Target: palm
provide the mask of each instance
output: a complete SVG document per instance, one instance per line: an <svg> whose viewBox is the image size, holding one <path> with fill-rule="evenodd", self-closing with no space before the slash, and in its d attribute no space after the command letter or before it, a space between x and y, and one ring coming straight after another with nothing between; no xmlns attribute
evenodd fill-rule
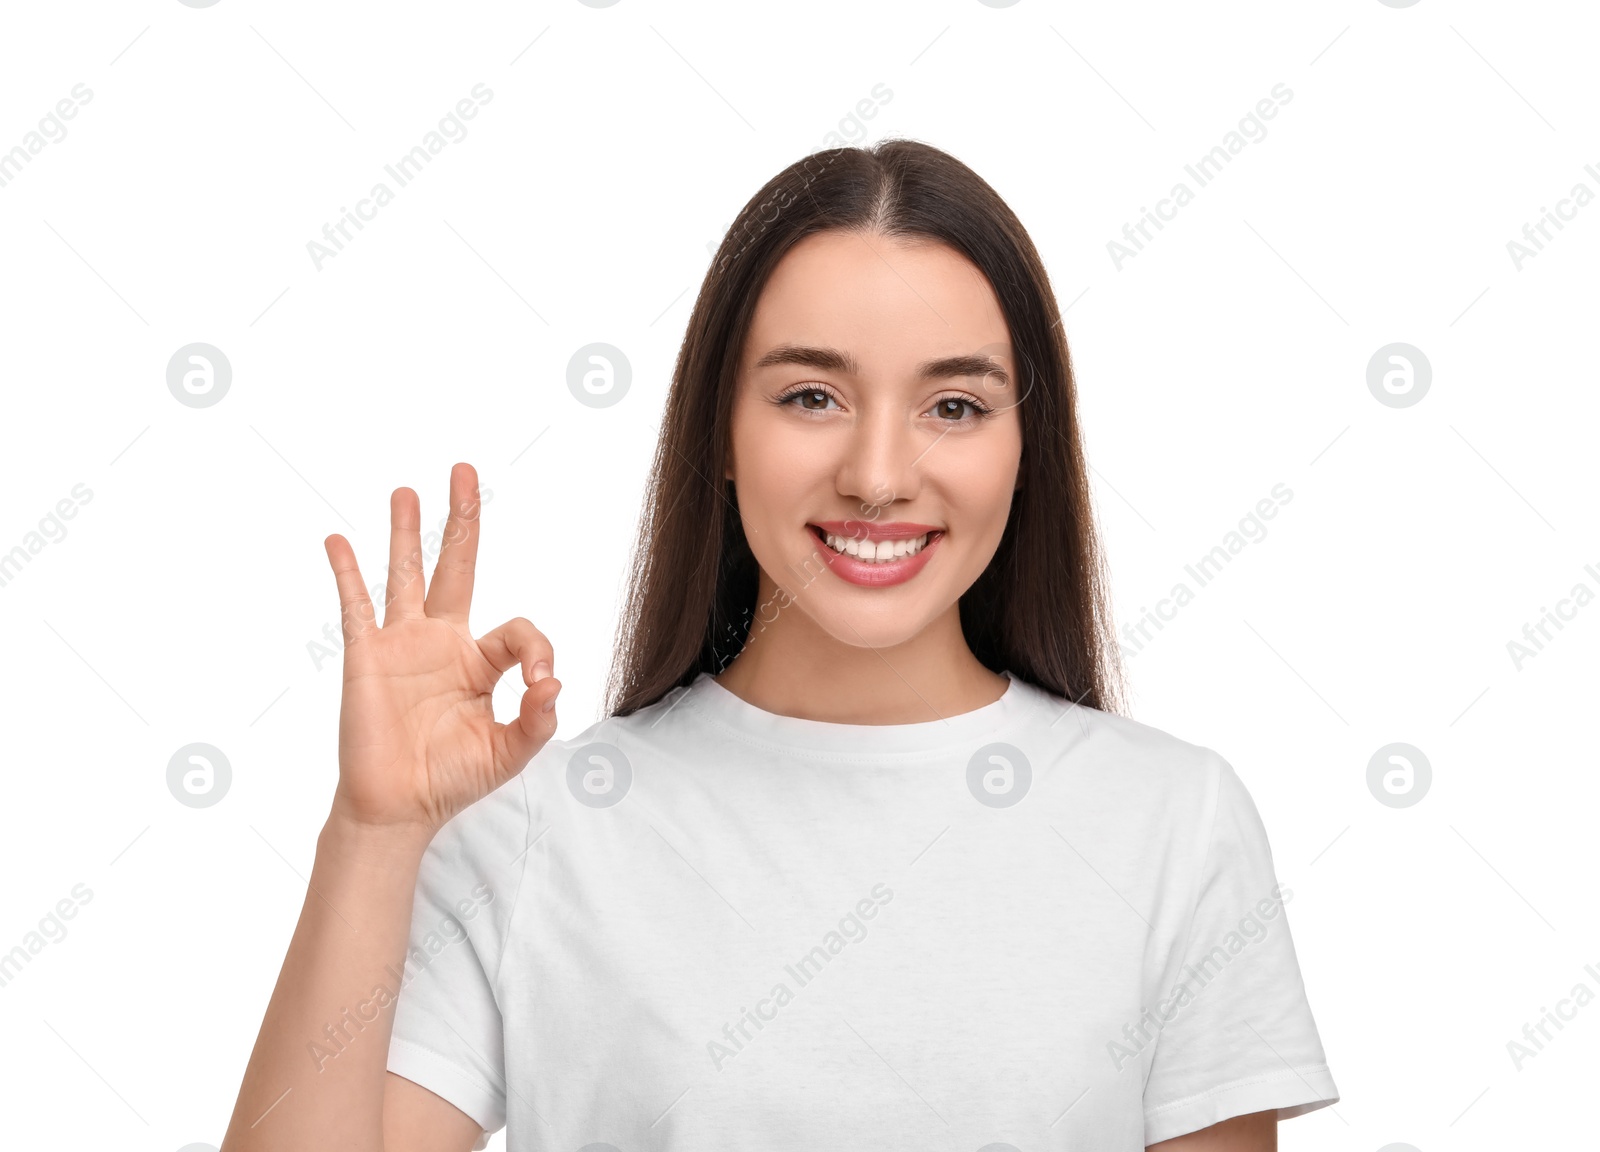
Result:
<svg viewBox="0 0 1600 1152"><path fill-rule="evenodd" d="M452 516L426 603L414 545L415 495L404 489L395 492L388 603L382 628L377 625L353 559L341 537L329 537L329 554L339 581L346 635L340 726L340 780L334 804L347 818L369 825L420 825L432 830L515 775L555 730L554 715L541 710L560 685L535 664L554 664L548 641L526 620L518 617L476 641L466 627L478 530L475 476L462 464L452 473ZM527 684L519 717L507 725L495 722L491 694L504 670L519 663Z"/></svg>
<svg viewBox="0 0 1600 1152"><path fill-rule="evenodd" d="M477 652L477 646L442 620L400 621L379 631L369 642L351 647L345 663L345 697L341 716L340 749L346 797L355 815L370 821L411 820L436 826L454 814L454 802L462 796L487 793L497 784L492 736L495 724L489 698L498 675Z"/></svg>

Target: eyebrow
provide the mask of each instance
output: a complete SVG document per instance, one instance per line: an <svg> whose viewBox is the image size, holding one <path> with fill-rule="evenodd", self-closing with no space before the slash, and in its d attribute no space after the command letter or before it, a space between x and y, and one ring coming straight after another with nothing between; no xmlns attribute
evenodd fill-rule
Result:
<svg viewBox="0 0 1600 1152"><path fill-rule="evenodd" d="M755 362L754 369L787 364L804 366L851 375L859 375L859 365L849 353L829 347L785 344L768 351ZM1009 375L998 361L991 357L975 355L958 355L925 361L916 369L921 379L941 379L998 376L1004 386L1010 384Z"/></svg>

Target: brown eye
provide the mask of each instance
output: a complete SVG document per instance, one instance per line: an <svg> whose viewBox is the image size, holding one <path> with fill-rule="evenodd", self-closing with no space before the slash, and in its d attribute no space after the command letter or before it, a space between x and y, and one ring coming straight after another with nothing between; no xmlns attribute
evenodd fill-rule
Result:
<svg viewBox="0 0 1600 1152"><path fill-rule="evenodd" d="M800 407L808 411L826 411L833 398L830 393L822 389L813 389L798 388L779 398L778 403L782 405L790 405Z"/></svg>

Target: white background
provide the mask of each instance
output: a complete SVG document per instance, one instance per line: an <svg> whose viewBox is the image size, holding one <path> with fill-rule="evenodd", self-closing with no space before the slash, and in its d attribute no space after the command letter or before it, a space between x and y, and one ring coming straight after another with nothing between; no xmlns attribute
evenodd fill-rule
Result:
<svg viewBox="0 0 1600 1152"><path fill-rule="evenodd" d="M764 180L839 132L852 142L907 135L948 149L995 185L1033 234L1064 307L1120 622L1132 622L1281 481L1294 496L1257 540L1129 662L1136 718L1223 753L1251 789L1269 830L1312 1005L1343 1101L1283 1126L1285 1149L1557 1147L1590 1132L1575 1114L1600 1065L1600 1004L1589 1005L1518 1071L1506 1044L1600 965L1595 906L1595 666L1600 606L1589 605L1518 669L1506 645L1600 565L1593 505L1597 206L1586 207L1518 270L1506 245L1581 181L1600 193L1595 17L1587 5L1359 2L1114 5L931 3L332 5L225 0L206 10L149 2L8 5L0 22L0 149L10 149L80 82L93 93L67 128L0 189L4 406L0 553L21 545L78 483L93 497L0 591L7 752L0 952L17 945L77 883L93 892L68 928L0 991L4 1145L170 1150L220 1139L300 905L335 777L339 663L307 653L338 609L322 538L345 533L373 584L382 578L390 490L417 488L427 527L443 519L451 463L472 461L488 491L473 629L525 614L554 637L565 738L595 720L640 496L677 345L715 240ZM480 82L494 97L412 184L318 271L306 246ZM1257 139L1119 271L1106 247L1281 82L1294 96ZM234 782L215 808L187 809L165 787L168 757L197 740L225 751ZM584 408L565 386L568 357L595 340L624 350L634 383L614 408ZM220 404L190 409L167 391L167 360L195 340L223 349L234 377ZM1431 761L1432 790L1409 809L1380 805L1365 784L1371 754L1402 740ZM1368 359L1395 340L1423 350L1434 377L1420 404L1392 409L1367 389ZM893 96L870 121L840 122L880 82ZM515 676L497 700L514 715Z"/></svg>

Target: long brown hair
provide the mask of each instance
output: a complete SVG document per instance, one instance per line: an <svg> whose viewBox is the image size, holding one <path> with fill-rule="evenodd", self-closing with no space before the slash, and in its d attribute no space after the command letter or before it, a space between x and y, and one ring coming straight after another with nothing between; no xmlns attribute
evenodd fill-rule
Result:
<svg viewBox="0 0 1600 1152"><path fill-rule="evenodd" d="M762 287L784 254L804 236L833 228L944 242L973 262L992 285L1009 328L1022 396L1021 487L1014 495L1005 533L990 564L959 601L964 638L979 661L1083 705L1110 712L1121 709L1122 673L1080 441L1073 374L1058 307L1038 252L1014 213L980 176L949 154L921 142L892 138L867 147L841 147L813 153L776 175L745 205L727 232L706 275L680 348L647 489L607 692L607 715L628 716L703 673L719 674L749 636L760 571L743 533L732 482L724 479L739 358Z"/></svg>

